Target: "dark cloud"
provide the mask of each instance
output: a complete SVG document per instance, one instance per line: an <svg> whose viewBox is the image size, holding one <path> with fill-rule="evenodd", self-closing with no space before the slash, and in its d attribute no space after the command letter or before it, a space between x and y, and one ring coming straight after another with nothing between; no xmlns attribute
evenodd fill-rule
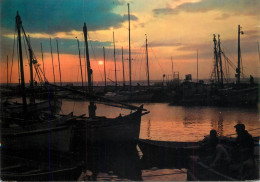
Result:
<svg viewBox="0 0 260 182"><path fill-rule="evenodd" d="M56 40L58 40L58 42L59 50L60 54L72 54L77 55L78 53L78 47L77 40L75 39L52 39L52 45L53 53L57 53L57 45ZM50 48L50 39L42 38L31 38L31 45L35 54L40 54L41 50L40 44L42 43L43 51L45 53L50 53L51 49ZM110 42L89 41L89 47L90 55L91 53L94 57L94 54L98 54L102 55L102 50L103 46L106 47L111 47L112 43ZM13 41L12 39L4 37L2 37L1 42L1 46L2 44L0 51L5 54L10 56L12 55ZM80 43L81 54L83 55L84 53L84 43L82 40ZM25 57L26 55L25 50L23 47L23 53ZM16 46L15 44L15 55L17 55ZM23 38L22 40L22 45L24 48ZM92 53L94 49L95 53ZM97 52L95 51L98 50Z"/></svg>
<svg viewBox="0 0 260 182"><path fill-rule="evenodd" d="M73 30L82 30L83 22L86 22L89 30L98 30L107 29L110 27L120 27L123 22L127 20L127 16L114 13L113 11L117 6L121 6L125 5L125 9L127 13L127 8L126 4L117 0L75 0L74 1L68 0L3 0L0 2L1 10L1 28L7 29L13 31L14 29L16 12L19 11L25 30L29 32L51 33L58 32L67 32ZM131 14L131 19L135 21L139 19L135 16Z"/></svg>
<svg viewBox="0 0 260 182"><path fill-rule="evenodd" d="M226 13L231 13L238 16L241 15L246 15L259 17L260 13L259 15L260 1L258 0L203 0L198 2L192 3L185 3L180 5L175 8L172 8L168 6L166 8L162 8L154 9L153 11L155 15L173 14L177 14L183 11L186 12L190 12L194 13L199 12L207 12L213 10L217 10L222 11Z"/></svg>

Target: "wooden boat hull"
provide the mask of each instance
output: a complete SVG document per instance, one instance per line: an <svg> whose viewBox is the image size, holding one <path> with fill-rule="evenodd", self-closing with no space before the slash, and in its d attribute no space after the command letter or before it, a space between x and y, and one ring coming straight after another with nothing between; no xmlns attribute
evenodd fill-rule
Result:
<svg viewBox="0 0 260 182"><path fill-rule="evenodd" d="M217 171L200 161L198 157L196 156L194 156L190 158L190 162L188 167L187 176L187 180L190 181L199 181L197 180L206 181L237 181L237 179L232 178L221 173Z"/></svg>
<svg viewBox="0 0 260 182"><path fill-rule="evenodd" d="M83 120L78 121L78 123L75 130L75 136L77 141L81 141L84 142L82 138L86 138L87 136L87 140L94 142L101 142L105 141L112 142L128 142L135 141L139 139L140 127L142 112L141 108L135 112L125 116L121 116L114 118L98 117L91 119L92 118L87 118Z"/></svg>
<svg viewBox="0 0 260 182"><path fill-rule="evenodd" d="M71 142L73 135L74 129L73 131L73 126L70 122L75 119L71 115L67 115L62 117L55 120L47 121L39 122L41 121L35 121L35 124L31 124L27 126L14 126L2 127L1 134L2 150L10 151L33 150L51 150L63 152L69 152L71 148Z"/></svg>
<svg viewBox="0 0 260 182"><path fill-rule="evenodd" d="M194 155L193 155L189 157L189 162L187 174L187 180L192 181L199 181L197 180L206 181L238 181L239 176L238 172L236 173L230 171L229 166L224 164L216 169L212 168L207 164L205 164L210 162L206 160L201 160L198 156ZM251 173L252 171L252 176L249 177L253 179L246 179L248 180L259 179L259 168L258 170L259 164L259 137L253 137L255 146L254 149L254 155L256 167L255 169L250 169ZM235 138L220 137L220 140L222 144L226 143L226 144L234 142Z"/></svg>
<svg viewBox="0 0 260 182"><path fill-rule="evenodd" d="M98 118L91 121L87 122L87 131L88 139L90 139L94 141L109 141L114 142L114 141L118 142L127 141L133 141L139 139L142 112L143 111L139 110L135 112L126 116L120 116L116 118L112 119L106 118Z"/></svg>
<svg viewBox="0 0 260 182"><path fill-rule="evenodd" d="M251 88L235 89L220 90L219 89L218 94L212 96L212 102L213 104L222 105L237 105L241 106L246 105L253 106L257 104L258 100L258 87L249 87Z"/></svg>
<svg viewBox="0 0 260 182"><path fill-rule="evenodd" d="M69 152L70 150L70 146L71 142L70 142L72 135L72 127L65 126L61 126L59 127L47 128L38 130L34 130L26 132L17 133L11 134L6 134L2 135L2 149L5 150L13 150L11 151L17 150L17 151L34 149L35 150L51 150L63 152Z"/></svg>
<svg viewBox="0 0 260 182"><path fill-rule="evenodd" d="M193 154L197 151L198 147L198 143L194 142L178 142L156 141L140 139L139 139L138 144L138 145L141 150L143 154L143 158L142 159L143 163L151 165L151 166L148 167L173 167L171 166L185 167L186 165L186 157Z"/></svg>
<svg viewBox="0 0 260 182"><path fill-rule="evenodd" d="M62 102L58 100L53 100L49 101L45 101L38 103L32 104L28 104L27 107L27 112L30 114L37 114L41 112L46 110L50 110L55 113L57 113L59 112L61 108ZM11 104L13 105L8 105L4 106L4 105L2 106L4 110L12 116L19 116L23 115L23 105L21 104Z"/></svg>

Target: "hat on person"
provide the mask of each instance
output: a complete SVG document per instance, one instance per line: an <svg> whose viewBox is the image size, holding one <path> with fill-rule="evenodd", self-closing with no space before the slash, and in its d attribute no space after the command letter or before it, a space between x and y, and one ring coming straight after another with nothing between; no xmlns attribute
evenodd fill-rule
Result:
<svg viewBox="0 0 260 182"><path fill-rule="evenodd" d="M245 125L243 124L238 124L234 126L236 129L245 130Z"/></svg>

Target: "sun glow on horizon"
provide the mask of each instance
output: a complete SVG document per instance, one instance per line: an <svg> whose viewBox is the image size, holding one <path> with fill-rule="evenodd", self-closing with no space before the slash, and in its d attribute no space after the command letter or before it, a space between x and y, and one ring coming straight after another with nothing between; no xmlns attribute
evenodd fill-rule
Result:
<svg viewBox="0 0 260 182"><path fill-rule="evenodd" d="M98 61L99 66L100 65L103 65L104 62L100 60L101 61Z"/></svg>

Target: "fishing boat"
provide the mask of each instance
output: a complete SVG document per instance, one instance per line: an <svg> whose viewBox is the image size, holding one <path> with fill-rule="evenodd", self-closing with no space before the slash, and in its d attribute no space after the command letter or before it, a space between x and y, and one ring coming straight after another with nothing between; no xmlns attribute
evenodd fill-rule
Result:
<svg viewBox="0 0 260 182"><path fill-rule="evenodd" d="M33 80L32 75L33 63L37 62L35 57L33 56L33 52L23 27L22 26L22 21L17 11L16 21L16 25L18 36L20 64L21 82L21 86L22 104L8 102L4 103L1 109L1 136L2 150L8 151L13 150L43 150L47 151L50 150L54 150L62 152L69 152L71 143L71 139L73 131L72 128L72 124L76 117L71 114L65 115L58 115L51 112L53 102L58 103L60 109L61 102L57 102L49 100L42 102L36 102L35 98L33 97L30 98L30 104L27 104L27 101L24 78L23 61L22 49L21 44L21 29L23 32L29 48L30 58L30 72L31 74L30 87L33 88ZM47 113L42 112L48 109Z"/></svg>
<svg viewBox="0 0 260 182"><path fill-rule="evenodd" d="M39 150L46 151L50 150L64 152L69 152L71 151L73 132L74 134L73 125L77 117L70 113L70 114L62 116L61 115L53 116L48 115L49 119L43 118L45 119L29 120L23 120L15 118L1 118L1 134L2 150L9 151Z"/></svg>
<svg viewBox="0 0 260 182"><path fill-rule="evenodd" d="M254 180L258 179L259 181L259 137L254 137L254 145L255 143L254 152L254 162L255 168L251 170L250 169L250 174L247 175L248 179L242 179L237 172L233 171L231 171L227 165L219 167L214 168L209 166L209 161L205 160L197 155L194 155L190 156L188 166L187 176L187 180L192 181L231 181L250 180ZM220 138L220 142L226 144L224 143L229 144L235 141L235 140L236 139L232 138L222 137L224 138Z"/></svg>
<svg viewBox="0 0 260 182"><path fill-rule="evenodd" d="M142 158L142 162L145 168L149 167L147 166L148 164L150 168L153 167L171 167L175 166L182 167L186 166L187 161L186 158L190 155L194 155L192 154L197 153L197 149L199 148L199 143L197 142L184 142L164 141L160 141L144 139L139 139L138 141L138 145L141 150L143 154Z"/></svg>
<svg viewBox="0 0 260 182"><path fill-rule="evenodd" d="M104 117L96 116L96 108L95 101L102 101L102 100L108 104L113 106L113 103L118 103L109 99L98 96L93 95L93 80L92 76L93 72L91 69L89 56L87 34L87 28L86 23L84 23L83 30L85 40L86 50L87 71L88 75L88 93L83 93L78 91L77 93L82 94L88 97L90 101L89 110L89 117L87 117L78 122L78 126L76 127L80 130L78 137L84 136L85 132L87 136L87 140L95 141L99 142L100 141L116 141L114 142L123 141L136 141L139 137L141 120L141 116L150 112L143 112L143 106L138 107L129 105L128 104L120 103L121 104L128 107L128 109L135 110L135 112L128 114L130 115L122 116L121 114L115 118L108 118Z"/></svg>
<svg viewBox="0 0 260 182"><path fill-rule="evenodd" d="M226 106L230 105L241 106L256 106L259 98L259 85L254 83L254 79L252 75L250 75L250 78L247 83L241 83L241 76L245 77L245 75L241 66L242 63L240 45L240 35L244 33L241 29L240 25L238 25L238 58L237 67L233 64L225 54L221 47L220 39L220 35L218 35L218 40L216 40L215 34L213 35L214 49L214 60L215 58L214 68L212 71L212 80L213 82L211 86L212 88L210 92L211 98L211 103L214 105L222 105ZM234 69L236 73L235 75L236 83L229 83L229 67L226 67L224 71L224 61ZM227 83L224 83L224 79L225 79Z"/></svg>

